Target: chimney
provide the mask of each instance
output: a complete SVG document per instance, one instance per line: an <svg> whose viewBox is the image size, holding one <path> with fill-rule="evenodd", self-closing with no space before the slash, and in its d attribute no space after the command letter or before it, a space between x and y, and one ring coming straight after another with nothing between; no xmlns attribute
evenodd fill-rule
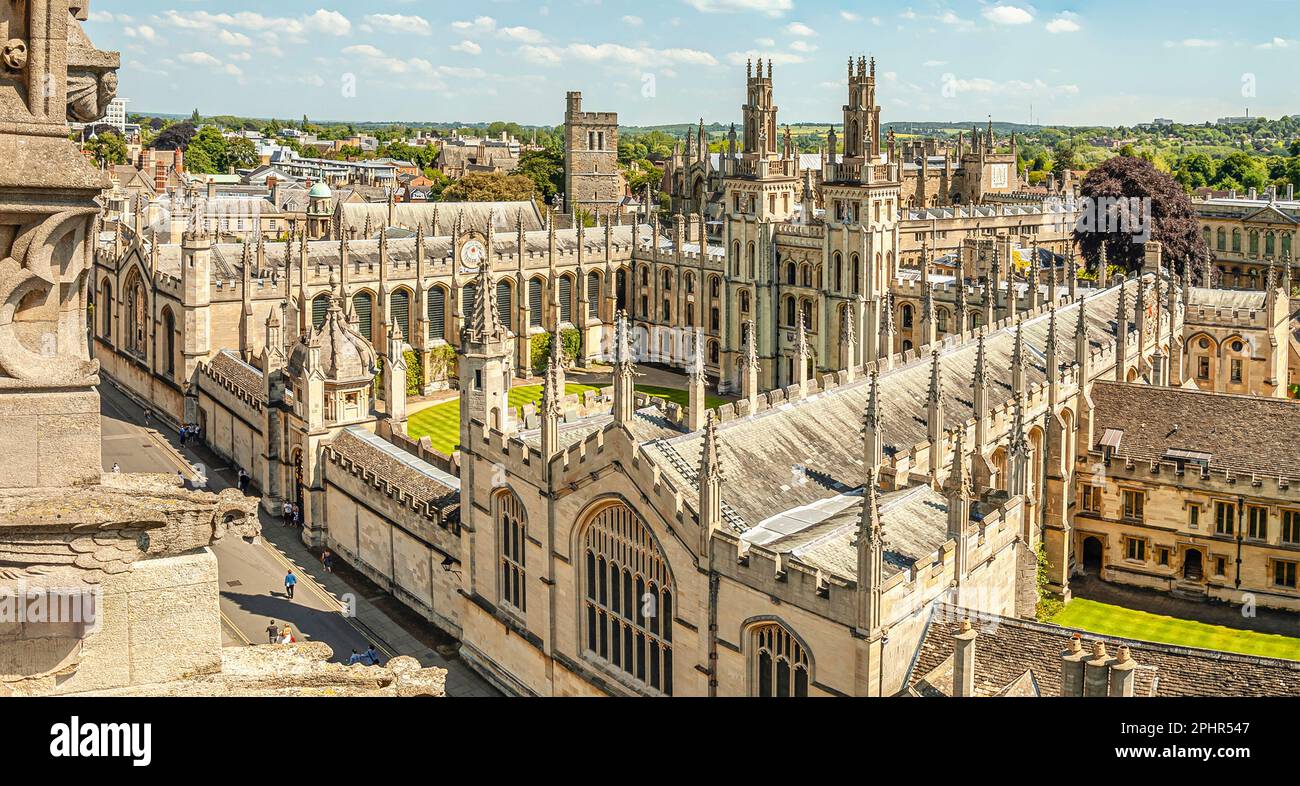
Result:
<svg viewBox="0 0 1300 786"><path fill-rule="evenodd" d="M1104 697L1108 695L1109 689L1109 675L1111 664L1117 660L1108 654L1104 641L1095 641L1093 647L1093 656L1085 661L1084 678L1084 689L1083 696L1088 697Z"/></svg>
<svg viewBox="0 0 1300 786"><path fill-rule="evenodd" d="M963 698L974 697L975 641L978 635L974 630L969 619L964 619L961 623L959 632L954 636L955 644L953 670L953 696Z"/></svg>
<svg viewBox="0 0 1300 786"><path fill-rule="evenodd" d="M1122 645L1119 649L1115 663L1111 666L1110 697L1134 697L1136 670L1138 666L1137 662L1132 658L1130 648L1126 645Z"/></svg>
<svg viewBox="0 0 1300 786"><path fill-rule="evenodd" d="M1087 657L1082 648L1080 633L1073 633L1066 650L1061 655L1061 697L1080 697L1084 695L1084 661Z"/></svg>

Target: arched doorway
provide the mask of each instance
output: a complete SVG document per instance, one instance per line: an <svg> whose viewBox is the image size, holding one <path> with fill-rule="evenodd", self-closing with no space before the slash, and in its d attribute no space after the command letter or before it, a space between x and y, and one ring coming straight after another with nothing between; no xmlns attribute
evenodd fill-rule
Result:
<svg viewBox="0 0 1300 786"><path fill-rule="evenodd" d="M294 482L293 497L295 505L300 508L304 505L305 497L304 472L302 451L299 449L294 452L293 464L294 462Z"/></svg>
<svg viewBox="0 0 1300 786"><path fill-rule="evenodd" d="M1085 574L1099 576L1103 565L1103 546L1101 540L1094 536L1089 536L1084 539L1083 546L1083 566Z"/></svg>
<svg viewBox="0 0 1300 786"><path fill-rule="evenodd" d="M1203 563L1203 556L1201 551L1197 549L1188 549L1184 555L1183 570L1183 579L1190 581L1200 581L1204 578Z"/></svg>

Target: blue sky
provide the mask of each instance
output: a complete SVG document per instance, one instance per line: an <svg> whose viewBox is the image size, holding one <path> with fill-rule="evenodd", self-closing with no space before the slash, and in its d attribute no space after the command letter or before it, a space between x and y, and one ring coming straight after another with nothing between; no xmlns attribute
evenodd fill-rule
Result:
<svg viewBox="0 0 1300 786"><path fill-rule="evenodd" d="M783 122L837 121L843 103L846 60L861 54L877 58L883 121L984 119L1062 124L1133 124L1160 116L1193 123L1246 112L1270 117L1300 113L1300 82L1292 74L1300 52L1300 3L1290 0L1148 2L1141 0L887 2L808 0L463 0L456 2L425 0L92 0L88 32L98 46L122 51L121 94L131 100L129 110L270 117L357 120L562 122L564 92L581 89L589 109L618 112L624 125L738 121L744 94L745 59L759 54L776 62L776 97Z"/></svg>

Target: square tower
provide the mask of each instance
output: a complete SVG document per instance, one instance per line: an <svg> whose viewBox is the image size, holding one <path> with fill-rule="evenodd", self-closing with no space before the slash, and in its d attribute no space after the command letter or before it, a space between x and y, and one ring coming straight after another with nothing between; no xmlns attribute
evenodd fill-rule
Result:
<svg viewBox="0 0 1300 786"><path fill-rule="evenodd" d="M593 215L599 213L608 215L619 210L626 191L625 181L618 166L618 114L611 112L583 112L582 107L582 93L568 92L565 119L565 208L569 211L580 210Z"/></svg>

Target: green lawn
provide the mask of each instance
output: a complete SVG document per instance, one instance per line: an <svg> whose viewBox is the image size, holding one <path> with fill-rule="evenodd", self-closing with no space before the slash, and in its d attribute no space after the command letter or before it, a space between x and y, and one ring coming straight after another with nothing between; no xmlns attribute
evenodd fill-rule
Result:
<svg viewBox="0 0 1300 786"><path fill-rule="evenodd" d="M1050 621L1056 624L1110 636L1205 649L1220 650L1256 656L1300 660L1300 639L1230 628L1143 612L1083 599L1075 599Z"/></svg>
<svg viewBox="0 0 1300 786"><path fill-rule="evenodd" d="M426 408L408 419L408 434L416 440L424 436L429 436L434 449L449 455L457 448L460 436L459 401L455 399ZM509 395L509 403L516 411L528 404L535 404L540 401L542 394L542 385L513 387ZM566 394L575 394L597 389L591 386L576 384L566 384Z"/></svg>
<svg viewBox="0 0 1300 786"><path fill-rule="evenodd" d="M644 385L637 385L636 390L647 395L660 397L670 402L674 402L685 408L689 403L689 396L688 391L681 389ZM706 406L712 410L728 403L726 399L706 393Z"/></svg>

